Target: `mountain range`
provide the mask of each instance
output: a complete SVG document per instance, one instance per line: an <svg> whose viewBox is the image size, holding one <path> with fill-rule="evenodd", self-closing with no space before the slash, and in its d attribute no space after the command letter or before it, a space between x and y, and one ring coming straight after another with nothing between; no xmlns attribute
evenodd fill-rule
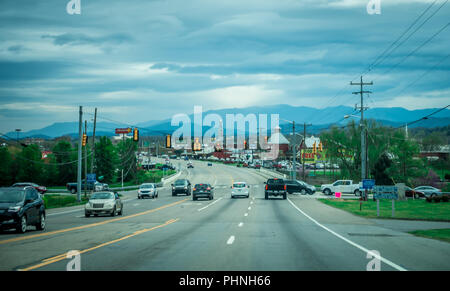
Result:
<svg viewBox="0 0 450 291"><path fill-rule="evenodd" d="M352 120L359 121L359 113L355 111L352 107L343 106L331 107L320 109L302 106L298 107L287 105L275 105L271 106L257 106L242 108L236 108L213 110L203 112L203 118L208 114L218 114L224 121L224 133L226 133L226 114L241 114L245 116L252 113L257 115L262 114L268 114L268 123L266 128L270 128L270 114L279 114L282 132L288 132L292 130L292 125L285 120L291 120L295 121L299 129L303 129L303 123L308 123L313 125L308 127L308 133L317 133L321 130L328 128L331 124L343 125ZM403 108L395 107L397 108L376 108L370 109L364 112L364 118L369 119L373 119L387 126L397 127L404 126L406 123L420 119L438 110L437 108L410 110ZM109 136L115 135L114 128L139 126L141 136L158 135L163 135L174 132L178 127L171 127L171 119L165 120L153 120L132 125L127 123L115 122L97 122L96 135L100 136L104 135ZM49 139L66 135L74 136L78 136L78 121L72 122L57 122L43 128L20 133L20 138L31 137L36 137ZM413 124L409 127L423 127L427 128L440 127L450 125L450 110L446 109L429 118ZM88 124L88 135L92 134L93 124ZM16 138L16 132L10 132L6 134L11 138ZM346 120L344 115L354 115ZM210 127L203 126L203 133ZM193 114L189 115L193 122Z"/></svg>

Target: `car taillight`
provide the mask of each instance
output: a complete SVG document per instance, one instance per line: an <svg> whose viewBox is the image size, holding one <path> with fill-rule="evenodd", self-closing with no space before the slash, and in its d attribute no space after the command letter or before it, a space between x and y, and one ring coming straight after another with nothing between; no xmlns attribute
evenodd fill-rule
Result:
<svg viewBox="0 0 450 291"><path fill-rule="evenodd" d="M210 186L209 188L208 186L207 190L211 190Z"/></svg>
<svg viewBox="0 0 450 291"><path fill-rule="evenodd" d="M193 188L193 191L196 191L196 188Z"/></svg>
<svg viewBox="0 0 450 291"><path fill-rule="evenodd" d="M287 188L286 184L285 186L284 184L284 190L288 189Z"/></svg>
<svg viewBox="0 0 450 291"><path fill-rule="evenodd" d="M265 190L268 190L268 185L266 185Z"/></svg>

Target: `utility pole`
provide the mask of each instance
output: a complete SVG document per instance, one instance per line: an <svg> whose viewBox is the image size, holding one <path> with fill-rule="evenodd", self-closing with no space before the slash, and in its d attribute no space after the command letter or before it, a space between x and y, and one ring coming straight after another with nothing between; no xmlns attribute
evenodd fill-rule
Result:
<svg viewBox="0 0 450 291"><path fill-rule="evenodd" d="M91 174L95 173L94 172L94 168L95 152L95 141L96 127L97 109L98 108L95 108L94 121L93 131L92 146L92 150L91 167Z"/></svg>
<svg viewBox="0 0 450 291"><path fill-rule="evenodd" d="M87 195L87 186L88 182L87 177L87 149L88 145L86 144L84 148L84 156L85 176L85 183L84 192L85 198ZM87 120L85 120L85 128L84 132L85 132L87 138Z"/></svg>
<svg viewBox="0 0 450 291"><path fill-rule="evenodd" d="M80 106L79 109L79 129L78 148L78 159L77 178L77 201L81 203L81 185L82 165L82 106Z"/></svg>
<svg viewBox="0 0 450 291"><path fill-rule="evenodd" d="M313 124L306 124L306 122L304 122L304 126L303 141L301 149L302 163L302 167L303 179L304 183L306 178L305 169L305 162L304 153L302 153L303 146L306 150L306 128L307 126L311 126Z"/></svg>
<svg viewBox="0 0 450 291"><path fill-rule="evenodd" d="M292 180L296 180L296 169L297 171L296 162L296 145L295 141L296 137L295 132L295 121L293 121L292 124L293 128L292 126L293 133L292 131L293 139L294 142L292 147L293 155L293 169Z"/></svg>
<svg viewBox="0 0 450 291"><path fill-rule="evenodd" d="M364 107L364 93L365 93L369 94L373 92L369 91L364 91L363 86L366 85L373 85L373 82L368 83L364 83L362 77L361 75L360 83L356 83L350 82L350 85L359 85L360 87L360 91L354 92L352 93L355 94L360 94L361 102L361 103L360 107L356 106L355 105L355 109L360 109L361 115L360 123L361 131L361 179L367 179L367 170L366 166L367 162L366 139L366 129L364 123L364 111L368 109L368 107ZM367 200L367 191L365 191L365 195L364 200Z"/></svg>

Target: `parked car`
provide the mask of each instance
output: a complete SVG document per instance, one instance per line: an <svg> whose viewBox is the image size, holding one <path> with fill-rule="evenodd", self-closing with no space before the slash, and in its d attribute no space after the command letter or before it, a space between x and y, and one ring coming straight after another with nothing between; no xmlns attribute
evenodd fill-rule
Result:
<svg viewBox="0 0 450 291"><path fill-rule="evenodd" d="M207 166L212 166L212 163L210 162L208 162Z"/></svg>
<svg viewBox="0 0 450 291"><path fill-rule="evenodd" d="M198 200L198 198L207 198L210 200L214 199L214 195L213 191L214 187L213 187L209 184L196 184L193 189L192 193L193 201Z"/></svg>
<svg viewBox="0 0 450 291"><path fill-rule="evenodd" d="M158 196L158 191L156 185L153 183L143 183L145 184L141 184L138 190L138 199L142 199L145 197L157 198Z"/></svg>
<svg viewBox="0 0 450 291"><path fill-rule="evenodd" d="M361 195L362 181L358 184L353 184L353 180L338 180L331 184L327 184L321 185L321 192L322 192L326 195L332 195L332 194L337 192L344 193L349 193L357 195L355 196L359 196Z"/></svg>
<svg viewBox="0 0 450 291"><path fill-rule="evenodd" d="M41 194L45 194L47 192L47 188L44 186L40 186L34 183L28 182L19 182L21 183L16 183L11 186L14 187L18 187L23 188L29 186L34 188Z"/></svg>
<svg viewBox="0 0 450 291"><path fill-rule="evenodd" d="M303 195L307 194L311 195L315 193L315 187L308 184L302 181L296 180L285 180L286 185L287 187L287 191L289 194L296 193L300 193Z"/></svg>
<svg viewBox="0 0 450 291"><path fill-rule="evenodd" d="M114 192L97 192L92 194L90 198L88 203L85 204L85 216L90 218L90 215L98 216L100 214L108 214L114 217L116 214L121 215L123 214L123 204L117 192L113 193Z"/></svg>
<svg viewBox="0 0 450 291"><path fill-rule="evenodd" d="M186 179L177 179L172 185L172 196L176 196L179 194L185 194L188 196L190 196L192 192L191 185L190 181Z"/></svg>
<svg viewBox="0 0 450 291"><path fill-rule="evenodd" d="M46 213L43 199L41 197L36 189L30 186L24 187L14 187L0 188L0 229L8 229L15 228L18 233L26 233L28 224L36 227L37 230L44 230L46 226Z"/></svg>
<svg viewBox="0 0 450 291"><path fill-rule="evenodd" d="M413 189L416 191L418 191L423 193L425 197L429 197L432 198L436 196L441 196L442 194L441 190L437 188L430 186L420 186Z"/></svg>
<svg viewBox="0 0 450 291"><path fill-rule="evenodd" d="M231 187L231 198L234 198L238 196L243 196L247 198L249 198L250 190L250 186L245 182L235 182Z"/></svg>
<svg viewBox="0 0 450 291"><path fill-rule="evenodd" d="M424 193L420 191L417 191L407 186L405 186L405 196L408 197L415 197L413 198L417 199L421 197L425 197Z"/></svg>

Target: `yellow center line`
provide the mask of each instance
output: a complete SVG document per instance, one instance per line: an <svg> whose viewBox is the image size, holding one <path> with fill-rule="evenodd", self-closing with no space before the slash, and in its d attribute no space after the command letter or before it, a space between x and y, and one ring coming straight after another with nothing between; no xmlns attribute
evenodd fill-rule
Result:
<svg viewBox="0 0 450 291"><path fill-rule="evenodd" d="M176 222L180 219L176 218L178 219L172 219L168 221L163 224L150 228L137 231L129 235L107 242L101 244L94 247L79 251L79 254L81 254L89 252L100 248L109 245L119 242L150 231L166 226ZM35 265L22 269L18 270L21 271L28 271L36 269L53 263L58 262L67 258L67 253L63 253L63 254L50 258L43 260L42 263Z"/></svg>
<svg viewBox="0 0 450 291"><path fill-rule="evenodd" d="M184 199L179 201L162 206L157 208L142 212L131 215L109 220L104 221L96 223L89 224L76 227L58 230L49 232L45 232L40 234L24 236L3 240L0 241L0 245L8 243L20 241L27 240L40 237L48 236L62 233L90 228L110 223L119 221L144 215L176 205L184 202L189 199Z"/></svg>

